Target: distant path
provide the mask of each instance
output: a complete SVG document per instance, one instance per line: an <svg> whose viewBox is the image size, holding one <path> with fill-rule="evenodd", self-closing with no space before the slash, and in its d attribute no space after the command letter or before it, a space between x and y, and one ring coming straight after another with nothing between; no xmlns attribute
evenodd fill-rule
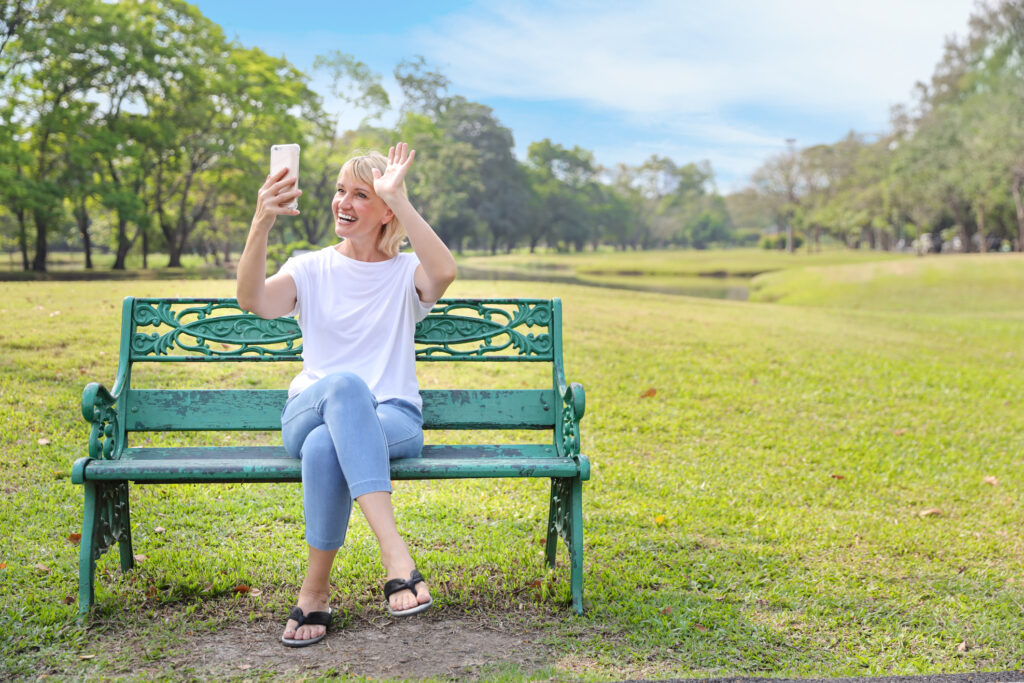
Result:
<svg viewBox="0 0 1024 683"><path fill-rule="evenodd" d="M939 674L933 675L851 678L814 679L810 678L711 678L689 679L659 679L655 681L643 681L639 679L629 679L620 683L784 683L788 682L799 683L1024 683L1024 671L1019 671L952 674Z"/></svg>

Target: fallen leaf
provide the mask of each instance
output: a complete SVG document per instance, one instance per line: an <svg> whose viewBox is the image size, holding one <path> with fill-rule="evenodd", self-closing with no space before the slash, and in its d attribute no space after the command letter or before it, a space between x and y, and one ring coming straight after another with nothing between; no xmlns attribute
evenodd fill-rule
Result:
<svg viewBox="0 0 1024 683"><path fill-rule="evenodd" d="M143 554L135 554L133 559L137 562L144 562L148 560L148 556L147 556Z"/></svg>
<svg viewBox="0 0 1024 683"><path fill-rule="evenodd" d="M75 598L71 596L65 596L63 599L63 603L66 605L70 605L74 603L75 602Z"/></svg>
<svg viewBox="0 0 1024 683"><path fill-rule="evenodd" d="M983 483L993 486L998 486L999 482L998 478L990 475L983 478Z"/></svg>
<svg viewBox="0 0 1024 683"><path fill-rule="evenodd" d="M81 533L72 533L68 535L67 540L74 544L78 544L81 539Z"/></svg>
<svg viewBox="0 0 1024 683"><path fill-rule="evenodd" d="M249 591L249 595L254 597L258 597L262 594L260 589L252 589Z"/></svg>
<svg viewBox="0 0 1024 683"><path fill-rule="evenodd" d="M93 654L90 654L86 655L80 655L80 659L83 660L89 660L93 659L97 655Z"/></svg>
<svg viewBox="0 0 1024 683"><path fill-rule="evenodd" d="M536 589L541 587L542 586L542 582L540 579L536 579L527 584L528 589L529 588L534 588Z"/></svg>
<svg viewBox="0 0 1024 683"><path fill-rule="evenodd" d="M660 613L664 615L668 615L672 613L673 610L671 606L666 606L666 607L660 610Z"/></svg>
<svg viewBox="0 0 1024 683"><path fill-rule="evenodd" d="M161 526L156 526L154 530L155 533L163 533L167 530Z"/></svg>
<svg viewBox="0 0 1024 683"><path fill-rule="evenodd" d="M649 388L641 394L641 398L648 398L653 397L657 394L657 390L654 388Z"/></svg>
<svg viewBox="0 0 1024 683"><path fill-rule="evenodd" d="M694 626L696 629L702 632L707 632L709 629L703 625L695 622Z"/></svg>
<svg viewBox="0 0 1024 683"><path fill-rule="evenodd" d="M898 428L893 430L893 434L897 436L901 436L905 434L907 430L904 428Z"/></svg>
<svg viewBox="0 0 1024 683"><path fill-rule="evenodd" d="M0 570L5 569L7 568L7 564L5 563L0 562Z"/></svg>
<svg viewBox="0 0 1024 683"><path fill-rule="evenodd" d="M957 651L961 652L965 652L969 650L969 646L966 641L961 641L956 647Z"/></svg>
<svg viewBox="0 0 1024 683"><path fill-rule="evenodd" d="M831 477L832 478L836 479L841 480L845 479L845 475L837 474L832 474Z"/></svg>
<svg viewBox="0 0 1024 683"><path fill-rule="evenodd" d="M40 572L47 573L51 571L49 567L42 563L38 563L34 565L33 564L33 568Z"/></svg>
<svg viewBox="0 0 1024 683"><path fill-rule="evenodd" d="M242 664L237 666L241 670L247 670L251 668L251 665L247 664Z"/></svg>
<svg viewBox="0 0 1024 683"><path fill-rule="evenodd" d="M929 508L918 513L920 517L941 516L943 513L941 509L935 508Z"/></svg>
<svg viewBox="0 0 1024 683"><path fill-rule="evenodd" d="M146 591L146 597L154 597L159 593L158 589L154 586L149 586Z"/></svg>
<svg viewBox="0 0 1024 683"><path fill-rule="evenodd" d="M239 584L234 587L233 590L236 593L248 593L250 590L250 586L243 584Z"/></svg>
<svg viewBox="0 0 1024 683"><path fill-rule="evenodd" d="M49 439L45 438L40 438L36 441L38 445L44 445L42 446L48 445L51 443Z"/></svg>

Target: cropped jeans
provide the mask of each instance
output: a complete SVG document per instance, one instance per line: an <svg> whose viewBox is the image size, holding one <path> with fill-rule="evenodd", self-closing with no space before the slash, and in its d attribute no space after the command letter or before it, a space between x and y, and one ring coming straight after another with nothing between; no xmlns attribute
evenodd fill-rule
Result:
<svg viewBox="0 0 1024 683"><path fill-rule="evenodd" d="M343 545L354 499L367 493L382 491L391 492L389 460L418 456L423 446L422 414L415 405L400 399L378 402L364 381L353 373L341 372L324 377L287 401L282 414L282 440L288 455L301 460L306 539L309 545L321 550L334 550Z"/></svg>

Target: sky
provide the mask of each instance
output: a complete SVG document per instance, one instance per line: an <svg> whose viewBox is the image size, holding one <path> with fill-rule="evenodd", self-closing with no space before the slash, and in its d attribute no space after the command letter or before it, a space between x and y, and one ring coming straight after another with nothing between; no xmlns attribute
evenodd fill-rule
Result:
<svg viewBox="0 0 1024 683"><path fill-rule="evenodd" d="M401 97L391 73L400 60L420 55L451 79L450 92L487 105L514 135L516 156L524 160L529 143L546 138L562 146L587 148L601 165L639 164L652 155L667 156L678 164L710 160L721 192L743 189L751 173L792 139L798 147L835 142L852 130L869 135L887 131L891 106L911 103L914 82L929 80L948 37L965 37L974 0L641 0L627 2L568 0L386 0L382 2L231 0L192 0L204 15L222 26L228 38L286 59L311 76L314 89L326 96L326 79L313 73L314 56L337 50L352 55L380 75L395 104ZM354 128L364 113L343 110L342 123ZM333 112L343 107L327 98Z"/></svg>

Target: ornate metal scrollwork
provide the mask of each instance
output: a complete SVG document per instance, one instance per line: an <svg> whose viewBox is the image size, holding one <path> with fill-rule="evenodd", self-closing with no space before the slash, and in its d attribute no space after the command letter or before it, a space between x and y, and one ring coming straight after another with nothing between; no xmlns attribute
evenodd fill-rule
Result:
<svg viewBox="0 0 1024 683"><path fill-rule="evenodd" d="M137 360L149 356L165 356L175 350L203 358L228 358L252 355L285 360L300 360L302 347L295 342L302 337L297 322L292 318L264 319L241 310L233 300L198 302L184 300L177 302L152 302L141 300L135 302L133 320L137 327L170 327L169 331L148 334L137 331L133 334L131 345L132 357ZM172 303L186 306L182 308L172 308Z"/></svg>
<svg viewBox="0 0 1024 683"><path fill-rule="evenodd" d="M565 400L563 405L562 418L562 444L563 448L562 452L566 455L575 455L580 453L580 435L579 424L575 416L573 405L570 400Z"/></svg>
<svg viewBox="0 0 1024 683"><path fill-rule="evenodd" d="M572 515L572 498L573 479L558 478L552 480L552 489L551 498L552 504L549 522L551 527L549 531L555 532L564 539L571 549L573 532Z"/></svg>
<svg viewBox="0 0 1024 683"><path fill-rule="evenodd" d="M100 459L111 459L117 446L118 420L116 408L112 405L98 405L93 408L92 426L89 437L89 457Z"/></svg>
<svg viewBox="0 0 1024 683"><path fill-rule="evenodd" d="M130 526L128 503L128 482L97 484L97 507L95 520L94 541L92 552L93 560L97 559L111 547L114 543L129 540Z"/></svg>
<svg viewBox="0 0 1024 683"><path fill-rule="evenodd" d="M552 360L553 340L549 330L553 315L550 302L514 302L514 308L502 307L500 301L484 302L443 302L434 308L430 316L419 323L416 329L417 359L468 359L485 356L515 358L526 357L532 360ZM524 328L543 327L541 334L526 333Z"/></svg>

